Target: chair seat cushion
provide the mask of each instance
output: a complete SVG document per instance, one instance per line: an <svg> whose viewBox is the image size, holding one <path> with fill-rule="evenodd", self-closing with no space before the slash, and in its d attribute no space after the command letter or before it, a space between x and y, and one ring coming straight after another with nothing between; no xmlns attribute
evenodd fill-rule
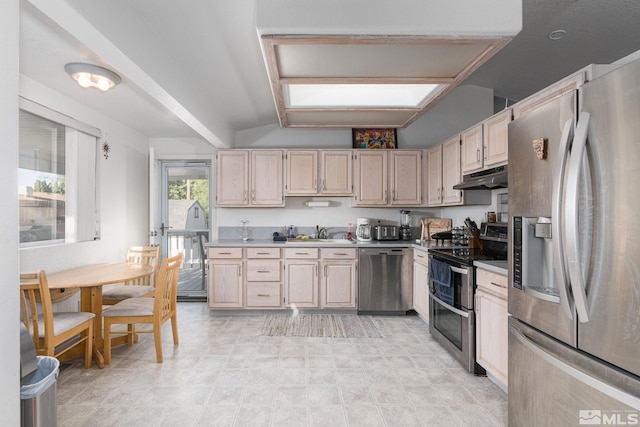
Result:
<svg viewBox="0 0 640 427"><path fill-rule="evenodd" d="M95 317L94 313L86 312L58 312L53 314L54 331L54 335L59 335ZM44 338L45 332L44 319L41 314L38 318L38 324L39 338Z"/></svg>
<svg viewBox="0 0 640 427"><path fill-rule="evenodd" d="M124 300L124 299L141 297L154 292L155 288L152 286L144 286L124 285L117 286L107 289L103 289L103 299L109 299Z"/></svg>
<svg viewBox="0 0 640 427"><path fill-rule="evenodd" d="M131 298L122 301L112 306L107 307L102 313L103 317L135 316L152 316L153 314L154 298Z"/></svg>

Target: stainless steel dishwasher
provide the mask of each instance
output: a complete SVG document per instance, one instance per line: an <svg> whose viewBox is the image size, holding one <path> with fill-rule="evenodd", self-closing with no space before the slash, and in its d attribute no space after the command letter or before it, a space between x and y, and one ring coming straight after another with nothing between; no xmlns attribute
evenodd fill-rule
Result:
<svg viewBox="0 0 640 427"><path fill-rule="evenodd" d="M358 313L367 314L404 314L412 308L413 291L412 280L412 262L411 249L390 247L386 248L359 248L358 309Z"/></svg>

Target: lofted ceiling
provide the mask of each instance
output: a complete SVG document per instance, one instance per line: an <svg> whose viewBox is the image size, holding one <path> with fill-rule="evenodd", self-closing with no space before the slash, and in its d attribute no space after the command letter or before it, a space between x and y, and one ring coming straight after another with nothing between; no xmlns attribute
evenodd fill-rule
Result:
<svg viewBox="0 0 640 427"><path fill-rule="evenodd" d="M137 130L151 138L196 138L217 147L234 146L235 132L279 123L279 119L256 30L255 16L256 2L269 0L195 0L179 2L150 0L21 0L20 33L20 73L27 78L51 88ZM462 82L493 89L495 97L517 101L590 63L610 63L640 48L640 2L633 0L523 0L523 29L515 38ZM107 94L83 89L76 85L63 70L67 62L89 62L112 69L122 77L123 83ZM559 29L567 31L564 38L554 41L547 37L550 32Z"/></svg>

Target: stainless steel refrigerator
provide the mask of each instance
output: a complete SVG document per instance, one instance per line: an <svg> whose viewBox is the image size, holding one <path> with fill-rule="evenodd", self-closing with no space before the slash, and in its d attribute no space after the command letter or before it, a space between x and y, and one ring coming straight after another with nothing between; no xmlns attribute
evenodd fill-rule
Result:
<svg viewBox="0 0 640 427"><path fill-rule="evenodd" d="M640 425L640 61L635 61L589 82L577 90L545 104L515 120L509 126L509 313L509 426Z"/></svg>

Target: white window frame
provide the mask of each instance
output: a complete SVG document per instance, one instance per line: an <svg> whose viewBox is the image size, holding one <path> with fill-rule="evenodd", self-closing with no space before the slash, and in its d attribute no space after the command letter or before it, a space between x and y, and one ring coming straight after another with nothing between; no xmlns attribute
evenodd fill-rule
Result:
<svg viewBox="0 0 640 427"><path fill-rule="evenodd" d="M20 243L20 247L46 246L63 243L71 243L81 241L96 240L100 239L100 215L98 179L99 175L99 141L102 136L101 130L27 99L20 97L19 108L24 111L64 126L65 130L65 238ZM81 146L86 143L95 144L95 150L82 150Z"/></svg>

